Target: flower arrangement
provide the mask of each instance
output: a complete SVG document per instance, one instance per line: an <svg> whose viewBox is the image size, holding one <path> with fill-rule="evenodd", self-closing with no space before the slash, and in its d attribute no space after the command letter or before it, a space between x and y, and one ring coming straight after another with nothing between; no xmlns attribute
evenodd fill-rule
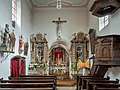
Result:
<svg viewBox="0 0 120 90"><path fill-rule="evenodd" d="M32 64L29 64L28 69L31 70L36 70L40 68L44 69L44 70L48 69L49 66L45 64L41 64L36 63Z"/></svg>
<svg viewBox="0 0 120 90"><path fill-rule="evenodd" d="M34 64L29 64L28 69L31 70L38 69L36 68L40 66L36 63Z"/></svg>

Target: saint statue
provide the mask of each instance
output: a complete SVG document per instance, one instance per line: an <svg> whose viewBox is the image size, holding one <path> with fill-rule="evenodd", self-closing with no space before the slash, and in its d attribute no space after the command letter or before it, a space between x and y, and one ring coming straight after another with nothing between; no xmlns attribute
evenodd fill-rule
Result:
<svg viewBox="0 0 120 90"><path fill-rule="evenodd" d="M7 23L5 26L5 32L3 34L3 45L5 45L9 43L9 25Z"/></svg>
<svg viewBox="0 0 120 90"><path fill-rule="evenodd" d="M1 36L2 34L1 39L2 43L1 44L1 49L4 51L8 51L9 49L9 39L10 41L9 32L9 25L7 23L5 26L5 32L1 32Z"/></svg>
<svg viewBox="0 0 120 90"><path fill-rule="evenodd" d="M19 53L20 55L23 51L23 44L24 44L23 40L23 36L21 35L19 38Z"/></svg>
<svg viewBox="0 0 120 90"><path fill-rule="evenodd" d="M28 46L29 48L28 40L27 38L27 41L24 45L24 55L26 55L27 57L28 51Z"/></svg>
<svg viewBox="0 0 120 90"><path fill-rule="evenodd" d="M9 44L9 48L10 50L8 51L13 51L13 50L15 46L16 37L15 39L14 29L13 32L9 34L9 39L10 37Z"/></svg>
<svg viewBox="0 0 120 90"><path fill-rule="evenodd" d="M41 33L37 33L36 36L36 42L38 43L42 42L42 34Z"/></svg>
<svg viewBox="0 0 120 90"><path fill-rule="evenodd" d="M9 33L9 25L7 23L5 26L5 33Z"/></svg>

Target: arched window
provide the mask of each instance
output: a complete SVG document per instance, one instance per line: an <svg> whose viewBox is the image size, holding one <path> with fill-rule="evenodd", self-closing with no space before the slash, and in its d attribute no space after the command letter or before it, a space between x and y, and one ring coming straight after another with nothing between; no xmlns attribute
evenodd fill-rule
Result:
<svg viewBox="0 0 120 90"><path fill-rule="evenodd" d="M12 27L15 28L15 23L17 19L17 0L12 0Z"/></svg>

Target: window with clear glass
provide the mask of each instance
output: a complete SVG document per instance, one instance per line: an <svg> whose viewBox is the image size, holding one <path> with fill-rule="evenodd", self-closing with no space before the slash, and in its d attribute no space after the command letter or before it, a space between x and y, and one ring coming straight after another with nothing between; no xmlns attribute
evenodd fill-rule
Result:
<svg viewBox="0 0 120 90"><path fill-rule="evenodd" d="M17 18L17 0L12 0L12 25L15 29L15 22Z"/></svg>
<svg viewBox="0 0 120 90"><path fill-rule="evenodd" d="M99 31L100 31L106 26L109 24L109 16L107 15L103 17L100 17L99 20Z"/></svg>

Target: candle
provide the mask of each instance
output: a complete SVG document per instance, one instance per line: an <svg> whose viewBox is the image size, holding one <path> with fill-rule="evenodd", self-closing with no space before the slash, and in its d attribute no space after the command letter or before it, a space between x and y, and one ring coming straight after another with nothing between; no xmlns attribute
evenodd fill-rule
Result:
<svg viewBox="0 0 120 90"><path fill-rule="evenodd" d="M86 64L84 63L82 63L83 73L83 77L85 74L85 69L86 71L85 67L86 69Z"/></svg>
<svg viewBox="0 0 120 90"><path fill-rule="evenodd" d="M85 73L86 69L84 67L83 69L83 76L85 76Z"/></svg>

